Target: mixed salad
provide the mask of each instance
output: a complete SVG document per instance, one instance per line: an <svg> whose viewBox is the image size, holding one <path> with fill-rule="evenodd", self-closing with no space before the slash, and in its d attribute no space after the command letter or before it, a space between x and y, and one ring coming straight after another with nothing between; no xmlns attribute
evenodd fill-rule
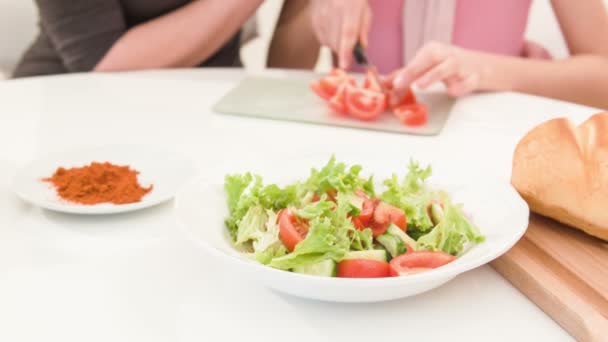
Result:
<svg viewBox="0 0 608 342"><path fill-rule="evenodd" d="M406 275L440 267L454 260L471 246L484 241L484 237L463 211L461 206L452 202L445 192L431 189L425 183L431 172L431 166L424 168L414 161L410 162L407 174L401 179L396 175L383 181L384 190L375 190L373 177L362 177L360 165L348 166L332 157L322 169L312 169L308 179L282 187L275 184L264 185L261 177L250 173L226 175L225 188L229 213L225 223L236 248L265 265L282 270L327 277L373 278Z"/></svg>
<svg viewBox="0 0 608 342"><path fill-rule="evenodd" d="M402 124L409 126L418 126L426 124L428 120L427 108L424 104L419 102L410 88L403 96L398 96L388 78L378 74L374 69L369 69L362 84L358 85L355 79L340 69L334 69L326 76L317 80L313 80L310 85L313 92L323 99L335 113L353 117L360 120L369 121L377 119L385 111L390 110L399 119Z"/></svg>

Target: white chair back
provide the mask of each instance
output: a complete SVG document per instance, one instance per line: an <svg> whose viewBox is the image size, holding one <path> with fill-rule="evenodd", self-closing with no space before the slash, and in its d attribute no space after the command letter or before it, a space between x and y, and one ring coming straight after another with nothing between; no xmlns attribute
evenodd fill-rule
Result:
<svg viewBox="0 0 608 342"><path fill-rule="evenodd" d="M0 0L0 79L3 73L7 77L15 66L22 54L32 42L38 30L37 25L37 11L33 0Z"/></svg>

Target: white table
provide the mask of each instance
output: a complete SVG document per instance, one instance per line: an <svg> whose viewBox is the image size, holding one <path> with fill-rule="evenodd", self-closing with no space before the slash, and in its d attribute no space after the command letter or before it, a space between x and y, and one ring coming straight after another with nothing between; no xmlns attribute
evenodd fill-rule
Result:
<svg viewBox="0 0 608 342"><path fill-rule="evenodd" d="M548 118L565 115L580 121L595 110L576 105L512 93L478 95L459 100L441 136L430 138L213 115L209 107L245 74L241 71L208 69L109 75L78 75L0 82L0 341L212 341L235 340L260 341L399 341L454 340L507 341L531 340L570 341L568 334L487 265L474 270L427 294L399 301L362 305L332 304L299 299L279 294L242 279L238 274L227 274L184 237L174 223L171 203L137 213L97 218L71 216L44 211L19 201L8 189L13 173L26 162L51 152L89 145L128 143L164 145L180 151L195 160L200 168L222 165L240 170L271 154L328 152L329 145L334 153L355 149L365 153L377 153L388 147L427 145L439 149L450 148L463 155L464 162L477 166L482 174L509 179L511 154L518 139L532 126Z"/></svg>

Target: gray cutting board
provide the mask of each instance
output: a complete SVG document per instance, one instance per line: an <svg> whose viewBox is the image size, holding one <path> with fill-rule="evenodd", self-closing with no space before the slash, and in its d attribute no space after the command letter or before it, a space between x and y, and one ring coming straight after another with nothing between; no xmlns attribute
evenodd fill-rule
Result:
<svg viewBox="0 0 608 342"><path fill-rule="evenodd" d="M422 92L416 93L418 100L426 104L429 110L429 121L425 126L411 127L401 124L397 118L388 111L375 121L367 122L333 113L327 106L323 100L319 98L310 90L309 83L310 79L296 78L280 78L251 76L245 78L234 88L230 91L214 106L213 110L221 114L237 115L268 119L291 121L315 124L338 126L363 129L423 135L438 135L445 123L454 101L443 92Z"/></svg>

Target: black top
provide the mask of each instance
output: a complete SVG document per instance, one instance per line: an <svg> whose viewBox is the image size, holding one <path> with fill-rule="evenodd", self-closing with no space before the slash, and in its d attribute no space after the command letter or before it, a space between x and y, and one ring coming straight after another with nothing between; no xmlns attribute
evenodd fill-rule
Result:
<svg viewBox="0 0 608 342"><path fill-rule="evenodd" d="M190 0L36 0L40 18L40 32L34 42L23 56L14 73L14 77L20 77L90 71L94 68L116 41L131 27L166 14L192 1ZM239 32L218 51L200 66L239 66Z"/></svg>

